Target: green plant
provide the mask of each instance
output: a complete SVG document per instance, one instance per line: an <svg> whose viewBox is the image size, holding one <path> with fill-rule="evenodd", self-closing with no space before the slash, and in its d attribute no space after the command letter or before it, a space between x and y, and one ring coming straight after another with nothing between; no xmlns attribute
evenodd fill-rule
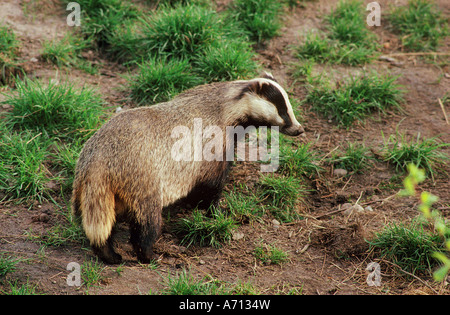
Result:
<svg viewBox="0 0 450 315"><path fill-rule="evenodd" d="M432 208L434 203L438 202L438 197L428 192L424 191L420 193L420 203L418 208L421 212L423 217L430 222L441 239L444 239L444 249L448 252L450 252L450 227L439 211ZM408 165L408 175L404 181L404 190L400 193L405 196L417 196L418 194L416 190L417 185L425 180L425 171L420 169L412 163ZM443 281L450 271L450 258L440 250L433 252L432 256L442 264L440 268L432 274L436 281Z"/></svg>
<svg viewBox="0 0 450 315"><path fill-rule="evenodd" d="M369 150L364 144L352 143L348 143L348 145L344 152L340 152L333 154L329 161L333 164L335 168L341 168L351 172L358 173L369 166L370 164L369 162L371 158L368 154Z"/></svg>
<svg viewBox="0 0 450 315"><path fill-rule="evenodd" d="M194 63L196 71L209 82L216 81L229 81L248 78L255 75L257 67L257 63L253 60L254 52L248 43L244 41L240 42L227 40L208 47L204 51L204 52L198 55Z"/></svg>
<svg viewBox="0 0 450 315"><path fill-rule="evenodd" d="M0 85L7 84L13 85L15 77L22 73L22 69L16 59L18 58L18 52L19 42L16 38L16 36L12 29L4 26L0 26Z"/></svg>
<svg viewBox="0 0 450 315"><path fill-rule="evenodd" d="M235 219L239 222L250 220L258 219L264 215L264 208L259 204L259 200L258 196L245 187L245 191L239 191L235 186L232 191L224 192L224 196L226 201L227 207Z"/></svg>
<svg viewBox="0 0 450 315"><path fill-rule="evenodd" d="M106 267L100 262L97 259L93 260L86 260L81 266L81 278L83 282L87 289L88 290L95 285L99 284L99 283L106 277L102 274Z"/></svg>
<svg viewBox="0 0 450 315"><path fill-rule="evenodd" d="M344 64L353 66L371 62L375 57L378 46L376 36L366 27L365 15L361 1L340 1L335 10L325 17L327 24L327 34L307 33L304 43L296 48L297 57L301 59L310 59L314 61L323 63L328 62L336 64Z"/></svg>
<svg viewBox="0 0 450 315"><path fill-rule="evenodd" d="M396 170L406 170L409 163L412 163L419 167L424 169L432 178L434 181L435 167L440 164L444 164L450 157L440 150L442 148L450 145L450 144L440 143L436 137L425 139L424 138L420 139L420 133L415 140L408 141L405 135L393 134L384 141L383 153L385 162L386 161L393 164L396 168Z"/></svg>
<svg viewBox="0 0 450 315"><path fill-rule="evenodd" d="M175 277L172 277L170 273L164 278L163 285L166 287L162 290L161 294L172 295L212 295L223 294L223 289L218 282L211 278L207 277L203 279L198 280L194 279L194 278L190 271L183 270L181 273L177 273Z"/></svg>
<svg viewBox="0 0 450 315"><path fill-rule="evenodd" d="M28 239L39 244L44 247L50 247L48 246L56 247L70 245L75 242L84 243L86 239L82 226L77 220L78 219L72 217L71 211L58 211L58 223L56 223L50 228L44 232L38 235L34 235L31 231L27 231ZM59 206L56 203L55 206Z"/></svg>
<svg viewBox="0 0 450 315"><path fill-rule="evenodd" d="M94 74L96 70L89 62L82 58L81 52L89 46L89 40L82 39L72 33L68 33L60 40L44 41L41 53L41 58L45 61L50 62L59 67L75 67L84 70L89 73Z"/></svg>
<svg viewBox="0 0 450 315"><path fill-rule="evenodd" d="M13 110L6 115L6 123L10 128L34 130L45 134L51 137L67 139L75 139L81 137L87 138L95 132L100 125L103 112L103 101L99 95L93 90L88 88L77 88L71 83L57 83L50 81L47 85L39 81L33 81L29 79L22 80L16 80L17 92L6 95L6 100L2 103L7 103L13 106Z"/></svg>
<svg viewBox="0 0 450 315"><path fill-rule="evenodd" d="M279 171L290 176L294 176L298 177L302 176L311 177L319 173L322 169L319 165L319 156L311 149L312 143L300 144L293 147L292 139L287 139L285 136L281 142L280 149L280 166Z"/></svg>
<svg viewBox="0 0 450 315"><path fill-rule="evenodd" d="M131 3L119 0L78 0L77 2L82 10L81 20L82 18L81 29L82 33L87 37L91 37L99 48L106 51L111 45L112 38L114 38L115 30L121 27L130 20L136 20L140 15L139 10ZM71 0L63 0L63 1L66 6Z"/></svg>
<svg viewBox="0 0 450 315"><path fill-rule="evenodd" d="M0 53L2 53L10 56L15 54L19 46L19 42L17 39L15 34L12 29L9 28L4 26L0 26Z"/></svg>
<svg viewBox="0 0 450 315"><path fill-rule="evenodd" d="M148 52L155 56L163 56L167 57L188 59L200 53L217 41L222 41L224 34L222 29L226 27L214 10L196 5L177 5L174 7L164 7L160 9L145 22L142 29L142 44L143 50Z"/></svg>
<svg viewBox="0 0 450 315"><path fill-rule="evenodd" d="M359 46L361 45L370 48L374 48L377 46L376 41L376 36L367 27L364 8L362 1L352 0L340 1L336 9L331 12L332 13L325 18L329 24L328 29L330 33L329 38L337 40L343 44L354 44Z"/></svg>
<svg viewBox="0 0 450 315"><path fill-rule="evenodd" d="M253 253L256 259L260 261L264 264L275 264L277 265L287 261L288 259L288 254L282 250L272 245L262 244L260 244L260 245L256 247Z"/></svg>
<svg viewBox="0 0 450 315"><path fill-rule="evenodd" d="M193 74L190 63L187 59L182 60L174 59L162 59L152 58L139 65L139 72L137 76L129 77L129 81L132 99L140 105L147 104L151 104L166 101L177 94L185 90L203 82L201 78Z"/></svg>
<svg viewBox="0 0 450 315"><path fill-rule="evenodd" d="M262 203L266 205L271 213L278 219L284 222L290 222L300 218L300 215L298 214L297 207L302 196L306 189L302 185L300 180L292 176L276 176L272 174L261 177L258 189L258 196Z"/></svg>
<svg viewBox="0 0 450 315"><path fill-rule="evenodd" d="M420 224L417 220L407 224L403 223L391 223L380 232L376 234L375 238L369 241L370 246L379 250L382 257L394 263L404 270L413 274L419 273L424 274L431 271L436 264L436 260L432 259L432 254L439 249L442 241L441 237L437 234L426 231L421 223Z"/></svg>
<svg viewBox="0 0 450 315"><path fill-rule="evenodd" d="M375 110L382 112L391 108L400 108L402 90L395 82L397 78L389 76L380 75L373 73L359 78L354 77L347 81L332 89L329 84L322 83L318 85L312 85L309 90L306 98L306 102L310 103L313 109L321 113L326 117L332 118L340 125L348 127L356 120L362 121L367 116Z"/></svg>
<svg viewBox="0 0 450 315"><path fill-rule="evenodd" d="M13 282L9 281L10 287L10 292L3 292L4 294L9 295L39 295L36 291L37 287L37 285L30 284L27 278L27 282L21 285L19 285L17 280Z"/></svg>
<svg viewBox="0 0 450 315"><path fill-rule="evenodd" d="M15 271L16 269L16 267L17 263L21 260L15 259L14 259L10 256L6 256L6 254L1 254L0 257L0 277L3 277L7 274Z"/></svg>
<svg viewBox="0 0 450 315"><path fill-rule="evenodd" d="M6 193L8 199L20 199L27 200L34 199L41 200L48 196L49 190L47 184L53 177L46 165L50 143L42 133L36 135L29 131L17 132L10 133L6 127L0 128L2 132L0 135L0 189Z"/></svg>
<svg viewBox="0 0 450 315"><path fill-rule="evenodd" d="M229 14L231 19L241 23L242 27L246 29L251 35L251 39L259 43L272 38L277 35L279 30L281 27L280 16L283 6L280 1L272 0L234 0L228 9Z"/></svg>
<svg viewBox="0 0 450 315"><path fill-rule="evenodd" d="M436 50L443 39L449 35L448 20L443 16L439 9L432 1L424 0L410 0L407 6L398 6L394 8L388 18L394 30L401 35L402 44L407 49L413 51L423 51Z"/></svg>
<svg viewBox="0 0 450 315"><path fill-rule="evenodd" d="M222 245L222 243L230 241L232 236L232 232L236 227L236 223L234 219L226 214L222 210L212 207L208 210L211 211L210 217L206 215L201 210L195 209L189 217L182 218L176 223L175 230L176 232L184 234L184 236L181 243L187 246L190 246L197 243L200 246L210 246L218 248Z"/></svg>

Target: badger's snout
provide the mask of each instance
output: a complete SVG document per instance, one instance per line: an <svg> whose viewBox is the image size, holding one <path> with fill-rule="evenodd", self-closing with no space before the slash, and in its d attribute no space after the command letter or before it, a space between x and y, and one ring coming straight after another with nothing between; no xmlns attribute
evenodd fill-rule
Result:
<svg viewBox="0 0 450 315"><path fill-rule="evenodd" d="M291 136L298 136L304 133L305 132L304 128L300 125L293 125L287 128L281 128L281 132L284 134Z"/></svg>

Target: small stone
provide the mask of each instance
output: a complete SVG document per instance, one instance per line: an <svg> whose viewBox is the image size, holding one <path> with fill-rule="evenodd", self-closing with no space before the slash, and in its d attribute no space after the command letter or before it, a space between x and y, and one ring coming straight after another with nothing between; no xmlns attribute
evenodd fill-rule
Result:
<svg viewBox="0 0 450 315"><path fill-rule="evenodd" d="M206 262L204 260L200 259L199 262L199 264L204 265Z"/></svg>
<svg viewBox="0 0 450 315"><path fill-rule="evenodd" d="M335 169L333 172L335 176L341 177L346 176L348 172L344 169Z"/></svg>
<svg viewBox="0 0 450 315"><path fill-rule="evenodd" d="M280 227L280 222L278 220L274 219L273 218L272 223L274 228L277 229Z"/></svg>
<svg viewBox="0 0 450 315"><path fill-rule="evenodd" d="M345 209L345 211L343 213L348 216L349 215L356 213L359 213L364 212L364 208L358 204L353 205L349 203L348 203L341 205L341 209Z"/></svg>
<svg viewBox="0 0 450 315"><path fill-rule="evenodd" d="M371 208L373 207L369 205L370 206L365 207L364 210L366 211L370 211L371 212L375 209Z"/></svg>
<svg viewBox="0 0 450 315"><path fill-rule="evenodd" d="M364 208L360 205L359 204L355 204L353 207L355 211L360 212L364 212Z"/></svg>
<svg viewBox="0 0 450 315"><path fill-rule="evenodd" d="M235 240L239 240L244 238L244 233L240 232L234 232L232 235L232 239Z"/></svg>
<svg viewBox="0 0 450 315"><path fill-rule="evenodd" d="M350 203L345 203L341 205L341 209L347 209L352 207L353 205Z"/></svg>

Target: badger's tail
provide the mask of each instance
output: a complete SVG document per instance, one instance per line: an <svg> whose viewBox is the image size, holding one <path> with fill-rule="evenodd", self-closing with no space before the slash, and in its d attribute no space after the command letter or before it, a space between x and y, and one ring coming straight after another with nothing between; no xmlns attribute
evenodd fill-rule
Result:
<svg viewBox="0 0 450 315"><path fill-rule="evenodd" d="M114 194L106 183L101 183L89 180L82 181L75 181L74 184L72 199L72 211L75 216L81 216L84 230L86 235L90 241L91 245L102 246L106 243L111 234L112 229L115 223L115 207Z"/></svg>

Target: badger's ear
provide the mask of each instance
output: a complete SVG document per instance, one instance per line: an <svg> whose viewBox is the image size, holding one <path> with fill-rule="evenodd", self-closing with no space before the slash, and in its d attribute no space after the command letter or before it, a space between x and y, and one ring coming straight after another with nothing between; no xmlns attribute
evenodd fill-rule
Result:
<svg viewBox="0 0 450 315"><path fill-rule="evenodd" d="M262 76L260 77L271 80L275 82L277 82L277 81L274 77L270 72L264 72Z"/></svg>
<svg viewBox="0 0 450 315"><path fill-rule="evenodd" d="M286 106L286 102L280 90L273 84L269 82L261 80L253 80L248 82L247 86L242 89L241 95L248 94L253 94L265 99L272 103L276 106L281 108Z"/></svg>

